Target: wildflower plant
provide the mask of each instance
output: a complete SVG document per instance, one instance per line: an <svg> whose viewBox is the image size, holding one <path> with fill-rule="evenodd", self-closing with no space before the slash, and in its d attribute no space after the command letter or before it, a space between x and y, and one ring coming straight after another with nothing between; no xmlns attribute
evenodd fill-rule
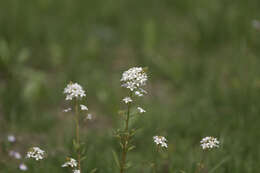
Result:
<svg viewBox="0 0 260 173"><path fill-rule="evenodd" d="M122 101L124 105L125 103L126 109L127 110L121 111L121 114L123 118L123 125L122 129L118 129L115 133L116 137L119 139L119 143L122 151L121 150L120 164L119 162L117 158L118 158L116 155L116 160L119 167L119 171L120 173L124 173L126 170L130 165L128 161L127 160L127 153L136 147L130 143L132 143L132 139L136 133L136 129L130 129L129 124L132 117L136 111L131 111L134 106L136 99L134 98L139 97L140 97L147 93L143 88L146 84L148 77L145 69L141 67L133 67L126 71L122 74L121 82L121 86L127 89L128 90L128 94ZM139 113L145 113L146 111L140 107L139 106L134 110L138 109Z"/></svg>
<svg viewBox="0 0 260 173"><path fill-rule="evenodd" d="M201 160L198 164L198 165L196 173L200 173L205 167L205 163L204 165L205 159L205 155L212 150L217 149L215 148L219 148L220 143L217 138L210 136L206 136L208 137L204 137L200 142L200 145L203 151Z"/></svg>
<svg viewBox="0 0 260 173"><path fill-rule="evenodd" d="M77 156L77 159L69 158L68 158L66 163L61 166L63 167L68 167L73 168L73 172L77 173L81 172L81 161L85 159L84 153L85 154L84 144L80 140L80 123L82 119L81 113L88 111L88 107L83 103L86 96L85 91L82 87L82 86L77 83L70 82L64 89L64 93L66 96L65 100L70 102L72 107L70 107L64 110L64 112L68 112L73 111L75 115L74 114L75 128L75 138L73 141L73 149Z"/></svg>
<svg viewBox="0 0 260 173"><path fill-rule="evenodd" d="M164 151L163 150L168 148L167 139L163 136L154 136L153 139L154 143L156 144L155 155L153 163L151 163L152 169L154 173L157 173L157 162L158 156L160 151Z"/></svg>

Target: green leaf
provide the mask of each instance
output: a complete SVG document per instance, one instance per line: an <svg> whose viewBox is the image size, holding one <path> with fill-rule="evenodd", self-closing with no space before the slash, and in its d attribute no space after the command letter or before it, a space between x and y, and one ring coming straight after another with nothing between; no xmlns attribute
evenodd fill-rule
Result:
<svg viewBox="0 0 260 173"><path fill-rule="evenodd" d="M94 173L98 171L97 170L99 169L95 168L91 170L90 173Z"/></svg>
<svg viewBox="0 0 260 173"><path fill-rule="evenodd" d="M112 149L112 153L115 161L118 168L120 168L120 163L117 155L115 151L113 150Z"/></svg>
<svg viewBox="0 0 260 173"><path fill-rule="evenodd" d="M83 158L82 156L80 160L82 161L86 159L87 157L88 156L83 156Z"/></svg>
<svg viewBox="0 0 260 173"><path fill-rule="evenodd" d="M77 143L74 139L73 142L73 149L74 147L75 151L79 151L78 150L80 147L79 143L78 145Z"/></svg>
<svg viewBox="0 0 260 173"><path fill-rule="evenodd" d="M125 166L125 169L128 169L133 165L129 162L127 162Z"/></svg>
<svg viewBox="0 0 260 173"><path fill-rule="evenodd" d="M130 151L134 149L135 148L137 147L133 146L135 145L131 146L128 148L128 151Z"/></svg>
<svg viewBox="0 0 260 173"><path fill-rule="evenodd" d="M225 158L219 162L216 166L211 169L208 173L212 173L216 171L215 170L219 168L219 167L230 159L229 155L228 157Z"/></svg>

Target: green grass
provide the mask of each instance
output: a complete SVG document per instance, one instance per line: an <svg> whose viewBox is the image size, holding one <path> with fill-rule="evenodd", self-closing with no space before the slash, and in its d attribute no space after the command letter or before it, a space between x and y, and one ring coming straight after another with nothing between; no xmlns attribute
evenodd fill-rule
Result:
<svg viewBox="0 0 260 173"><path fill-rule="evenodd" d="M229 173L254 173L259 171L260 150L258 146L260 135L259 125L260 101L260 31L251 27L252 20L259 19L259 0L228 2L224 0L204 1L178 0L174 1L136 0L127 1L117 0L97 1L43 0L29 0L25 1L9 0L0 2L0 140L3 144L7 134L13 133L20 139L15 147L23 153L32 145L38 145L47 150L50 158L36 172L65 172L60 166L72 149L73 127L71 116L62 113L65 103L62 90L69 81L78 81L87 91L87 105L97 119L87 127L82 126L83 136L87 144L87 158L83 166L87 172L94 168L98 168L99 172L113 173L117 171L112 154L112 150L119 151L119 147L112 135L112 130L118 126L119 120L117 112L122 106L119 101L126 95L126 91L120 87L120 78L123 71L133 66L147 66L149 70L149 95L142 101L147 111L146 115L139 118L135 125L141 129L135 139L136 149L128 156L134 166L128 172L150 172L149 166L145 163L153 159L151 152L154 148L152 135L165 135L169 141L169 149L161 160L161 172L177 173L182 170L188 173L193 172L201 155L199 142L202 137L210 135L219 137L222 147L209 155L209 168L217 166L214 172ZM15 172L18 163L10 158L0 149L0 172Z"/></svg>

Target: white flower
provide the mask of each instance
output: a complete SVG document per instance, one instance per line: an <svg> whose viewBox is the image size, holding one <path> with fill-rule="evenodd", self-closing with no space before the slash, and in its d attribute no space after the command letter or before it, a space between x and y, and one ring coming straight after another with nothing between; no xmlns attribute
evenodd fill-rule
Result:
<svg viewBox="0 0 260 173"><path fill-rule="evenodd" d="M154 136L153 138L155 143L158 145L162 145L160 146L163 147L167 148L168 146L166 142L167 142L166 138L162 136Z"/></svg>
<svg viewBox="0 0 260 173"><path fill-rule="evenodd" d="M12 143L16 141L16 139L14 135L8 135L7 140L8 138L8 141Z"/></svg>
<svg viewBox="0 0 260 173"><path fill-rule="evenodd" d="M73 173L80 173L80 170L73 170Z"/></svg>
<svg viewBox="0 0 260 173"><path fill-rule="evenodd" d="M22 162L19 166L19 169L23 171L24 171L28 170L27 166L23 163Z"/></svg>
<svg viewBox="0 0 260 173"><path fill-rule="evenodd" d="M9 156L14 157L16 159L21 159L21 154L18 152L12 150L10 151L9 152Z"/></svg>
<svg viewBox="0 0 260 173"><path fill-rule="evenodd" d="M121 86L129 89L132 91L136 90L146 85L147 78L148 78L146 73L145 72L142 67L133 67L123 73L122 76L121 80L122 84ZM137 92L136 95L142 96L141 95L143 94Z"/></svg>
<svg viewBox="0 0 260 173"><path fill-rule="evenodd" d="M127 104L132 102L133 101L130 97L126 97L123 99L123 103L124 102Z"/></svg>
<svg viewBox="0 0 260 173"><path fill-rule="evenodd" d="M139 107L136 108L138 109L140 113L145 113L146 112L143 108Z"/></svg>
<svg viewBox="0 0 260 173"><path fill-rule="evenodd" d="M81 104L81 106L80 104L81 110L88 110L87 106Z"/></svg>
<svg viewBox="0 0 260 173"><path fill-rule="evenodd" d="M66 162L61 166L64 167L73 167L71 168L76 167L77 167L77 161L75 159L71 158L67 158L67 162Z"/></svg>
<svg viewBox="0 0 260 173"><path fill-rule="evenodd" d="M208 149L218 148L219 146L219 140L218 142L217 138L211 137L206 137L204 138L200 141L201 145L201 146L203 150Z"/></svg>
<svg viewBox="0 0 260 173"><path fill-rule="evenodd" d="M26 158L34 158L36 161L44 159L45 155L45 151L42 150L38 147L32 147L32 149L31 147L27 153Z"/></svg>
<svg viewBox="0 0 260 173"><path fill-rule="evenodd" d="M92 114L88 114L86 117L86 119L90 120L94 119L93 118Z"/></svg>
<svg viewBox="0 0 260 173"><path fill-rule="evenodd" d="M64 94L66 94L66 100L72 100L74 98L82 98L86 96L85 92L81 86L77 83L74 83L70 82L72 83L68 84L64 90Z"/></svg>
<svg viewBox="0 0 260 173"><path fill-rule="evenodd" d="M66 108L68 109L64 109L63 112L68 112L72 110L71 108Z"/></svg>
<svg viewBox="0 0 260 173"><path fill-rule="evenodd" d="M135 91L135 95L139 96L140 97L144 95L144 94L148 94L147 93L144 89L140 88L137 88L139 89Z"/></svg>
<svg viewBox="0 0 260 173"><path fill-rule="evenodd" d="M140 96L138 97L144 96L142 95L144 94L139 91L135 91L135 95Z"/></svg>
<svg viewBox="0 0 260 173"><path fill-rule="evenodd" d="M17 159L21 159L21 154L19 152L15 152L14 154L14 158Z"/></svg>

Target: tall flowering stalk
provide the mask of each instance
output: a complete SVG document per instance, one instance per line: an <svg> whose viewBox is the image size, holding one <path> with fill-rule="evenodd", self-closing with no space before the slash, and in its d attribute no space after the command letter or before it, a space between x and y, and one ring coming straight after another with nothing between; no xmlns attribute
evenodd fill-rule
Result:
<svg viewBox="0 0 260 173"><path fill-rule="evenodd" d="M204 162L204 158L205 152L210 152L208 151L215 149L213 148L218 148L220 143L217 139L218 138L216 138L209 136L208 137L204 137L200 142L203 152L203 155L201 160L198 165L196 173L200 173L204 168L205 167Z"/></svg>
<svg viewBox="0 0 260 173"><path fill-rule="evenodd" d="M43 160L47 157L46 152L38 147L30 147L28 151L25 158L27 159L31 159L36 161L39 162L42 160ZM22 164L19 165L19 169L24 171L28 169L26 165L22 163ZM37 168L33 167L35 171L35 169Z"/></svg>
<svg viewBox="0 0 260 173"><path fill-rule="evenodd" d="M66 95L66 100L71 101L74 107L74 111L75 115L74 117L75 123L75 140L73 140L73 146L77 156L77 158L76 160L72 158L67 158L67 162L61 166L64 167L68 167L73 168L73 172L81 172L81 168L82 154L84 154L81 145L82 147L82 144L80 140L80 110L82 111L86 111L88 110L87 106L79 103L83 100L82 99L86 97L85 91L83 90L82 86L76 83L74 83L70 82L66 87L64 90L64 94ZM64 110L64 112L68 112L73 110L73 108L68 108Z"/></svg>
<svg viewBox="0 0 260 173"><path fill-rule="evenodd" d="M127 156L128 152L135 148L135 146L131 144L131 140L134 135L136 131L135 129L130 129L129 126L130 121L132 114L131 112L134 105L134 98L143 96L146 92L142 87L146 85L147 79L147 75L145 71L142 67L133 67L123 73L122 76L121 80L122 84L121 86L128 89L129 93L127 97L126 97L122 100L125 105L127 106L126 111L123 112L124 124L122 129L117 130L116 135L119 139L121 148L122 149L121 156L121 161L119 164L119 171L120 173L124 173L125 171L129 166L127 162ZM136 110L140 113L145 113L146 111L142 108L137 106Z"/></svg>
<svg viewBox="0 0 260 173"><path fill-rule="evenodd" d="M159 154L160 150L168 148L167 139L163 136L154 136L153 138L155 145L156 143L156 148L154 162L150 165L152 165L153 172L156 173L157 173L157 155Z"/></svg>

